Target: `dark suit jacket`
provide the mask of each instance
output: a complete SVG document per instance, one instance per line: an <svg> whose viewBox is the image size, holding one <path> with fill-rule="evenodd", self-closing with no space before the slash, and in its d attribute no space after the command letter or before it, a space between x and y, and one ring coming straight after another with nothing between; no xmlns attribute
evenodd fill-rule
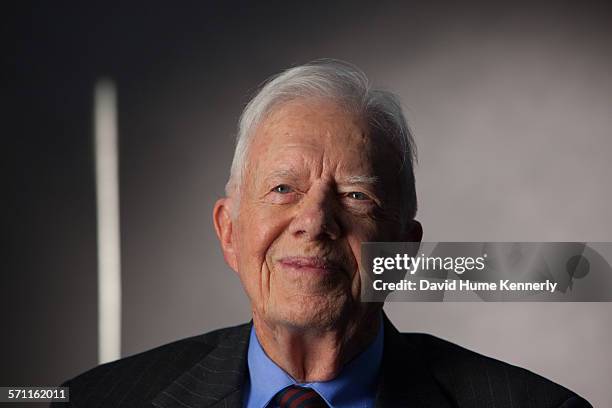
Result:
<svg viewBox="0 0 612 408"><path fill-rule="evenodd" d="M70 403L51 405L56 407L68 405L74 407L146 407L173 408L206 407L242 407L242 388L248 373L246 357L251 324L249 323L182 340L136 355L97 367L65 383L70 389ZM377 407L466 407L503 408L592 407L589 403L570 391L544 378L525 370L478 354L432 336L423 334L400 334L385 317L385 340L381 376L376 401Z"/></svg>

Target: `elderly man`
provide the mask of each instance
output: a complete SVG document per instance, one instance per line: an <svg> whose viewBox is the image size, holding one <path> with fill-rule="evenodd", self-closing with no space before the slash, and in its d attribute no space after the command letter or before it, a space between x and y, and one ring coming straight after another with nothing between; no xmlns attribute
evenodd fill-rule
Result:
<svg viewBox="0 0 612 408"><path fill-rule="evenodd" d="M252 305L252 323L221 330L177 342L91 370L67 383L73 406L223 407L585 407L591 405L570 391L525 370L477 354L428 335L400 334L384 316L381 303L360 303L361 242L372 241L421 241L422 226L415 220L416 204L413 169L414 145L397 99L390 93L371 89L364 74L352 65L326 59L290 69L268 81L243 111L226 197L217 201L212 217L226 262L239 276Z"/></svg>

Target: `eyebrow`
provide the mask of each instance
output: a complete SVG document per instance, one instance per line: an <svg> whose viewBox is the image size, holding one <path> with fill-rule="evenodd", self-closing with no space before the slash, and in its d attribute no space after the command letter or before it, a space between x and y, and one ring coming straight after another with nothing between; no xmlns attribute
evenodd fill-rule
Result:
<svg viewBox="0 0 612 408"><path fill-rule="evenodd" d="M352 184L367 184L374 185L378 184L379 180L379 177L375 176L361 175L352 175L354 176L349 176L343 179L341 183Z"/></svg>
<svg viewBox="0 0 612 408"><path fill-rule="evenodd" d="M281 177L286 177L297 178L297 176L296 172L290 169L280 169L282 170L277 170L273 171L266 176L266 179Z"/></svg>
<svg viewBox="0 0 612 408"><path fill-rule="evenodd" d="M362 184L375 185L379 184L380 179L378 176L362 175L352 175L341 179L338 184L348 184L352 185L357 184ZM266 179L281 177L298 178L297 174L294 170L288 169L283 169L279 170L276 170L267 175Z"/></svg>

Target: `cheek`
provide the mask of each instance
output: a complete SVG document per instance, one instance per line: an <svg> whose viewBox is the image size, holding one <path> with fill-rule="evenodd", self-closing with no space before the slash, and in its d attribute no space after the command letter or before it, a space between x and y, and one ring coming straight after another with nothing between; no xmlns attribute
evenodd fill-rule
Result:
<svg viewBox="0 0 612 408"><path fill-rule="evenodd" d="M366 242L386 241L390 240L385 231L380 224L371 219L364 218L359 220L353 220L348 224L347 235L347 239L350 250L354 258L356 269L352 277L351 288L352 297L357 300L360 296L361 288L361 276L360 272L362 264L361 257L361 243Z"/></svg>
<svg viewBox="0 0 612 408"><path fill-rule="evenodd" d="M238 258L239 272L249 276L244 276L253 279L259 279L259 275L265 270L264 264L269 250L277 239L281 236L287 224L279 214L271 214L270 211L246 211L240 215L241 220L236 235L239 240Z"/></svg>
<svg viewBox="0 0 612 408"><path fill-rule="evenodd" d="M359 217L348 214L342 218L342 224L344 231L344 233L352 249L360 247L359 243L378 240L381 236L381 229L379 224L373 218L368 216Z"/></svg>
<svg viewBox="0 0 612 408"><path fill-rule="evenodd" d="M364 282L362 272L361 247L361 243L364 242L372 241L372 239L361 239L354 237L349 237L349 244L350 250L354 258L355 262L355 270L350 283L350 295L353 301L359 302L362 297L362 283Z"/></svg>

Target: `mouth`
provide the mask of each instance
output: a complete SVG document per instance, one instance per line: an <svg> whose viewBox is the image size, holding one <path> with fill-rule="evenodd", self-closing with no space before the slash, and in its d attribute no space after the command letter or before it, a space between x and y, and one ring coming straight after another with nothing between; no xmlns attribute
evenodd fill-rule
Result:
<svg viewBox="0 0 612 408"><path fill-rule="evenodd" d="M340 273L344 271L344 267L340 262L321 257L313 257L291 256L289 257L284 257L279 260L280 265L298 272L324 275L331 274Z"/></svg>

